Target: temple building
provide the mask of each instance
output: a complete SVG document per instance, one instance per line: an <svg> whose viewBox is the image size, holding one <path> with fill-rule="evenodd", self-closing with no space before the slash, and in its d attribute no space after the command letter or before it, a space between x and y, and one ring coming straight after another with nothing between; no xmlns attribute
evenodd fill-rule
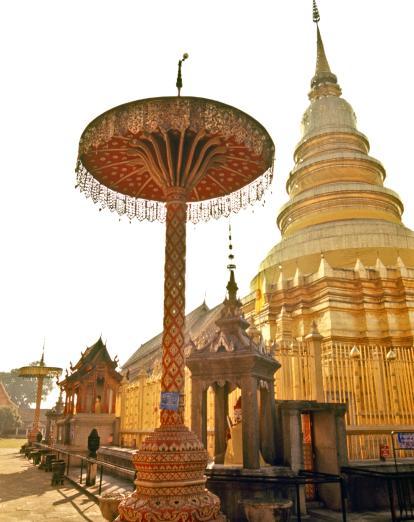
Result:
<svg viewBox="0 0 414 522"><path fill-rule="evenodd" d="M118 364L117 356L113 360L109 354L106 346L100 337L96 343L86 349L82 354L78 362L74 365L70 364L70 374L68 370L64 379L58 383L65 396L64 410L62 416L57 422L57 443L71 450L86 451L87 447L87 438L93 428L97 429L102 444L111 444L118 436L118 421L116 413L116 399L122 375L116 371Z"/></svg>
<svg viewBox="0 0 414 522"><path fill-rule="evenodd" d="M249 335L255 335L282 366L275 375L276 400L311 400L346 403L348 457L353 460L378 458L380 445L389 444L391 430L414 429L414 241L414 233L402 223L403 206L399 195L384 186L386 172L381 162L369 155L369 139L357 129L355 114L351 106L341 95L341 89L329 66L318 24L316 24L317 50L316 69L309 94L310 103L302 119L300 140L294 152L294 165L286 184L289 200L278 213L277 222L282 238L265 257L251 283L251 293L242 299L244 316L250 322ZM144 435L155 427L158 421L160 379L161 334L139 348L123 367L129 378L121 388L121 435L126 446L138 445ZM187 340L213 337L223 304L210 310L204 303L186 317ZM214 400L210 391L207 396L207 445L211 455L214 447L213 434ZM304 446L311 455L312 416L303 417ZM191 379L187 370L186 399L186 422L190 424Z"/></svg>

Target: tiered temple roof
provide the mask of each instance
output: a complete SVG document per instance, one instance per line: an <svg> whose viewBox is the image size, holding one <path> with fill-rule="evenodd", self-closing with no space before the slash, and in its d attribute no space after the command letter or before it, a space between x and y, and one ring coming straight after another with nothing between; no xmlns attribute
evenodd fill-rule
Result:
<svg viewBox="0 0 414 522"><path fill-rule="evenodd" d="M115 370L118 365L117 355L113 360L109 354L107 348L101 337L90 347L87 347L85 351L81 353L81 357L75 365L70 364L71 373L66 376L65 380L60 382L61 385L66 381L78 380L93 367L103 363L114 370L114 375L118 373Z"/></svg>
<svg viewBox="0 0 414 522"><path fill-rule="evenodd" d="M205 302L186 315L185 322L185 345L188 345L191 339L195 339L203 335L207 335L212 331L216 331L215 321L219 318L223 305L222 303L211 309L210 309ZM161 357L162 347L162 333L160 333L140 346L122 367L124 373L129 372L128 376L132 380L140 370L146 370L149 374L156 360Z"/></svg>
<svg viewBox="0 0 414 522"><path fill-rule="evenodd" d="M17 405L13 402L8 393L3 383L1 381L0 384L0 406L9 406L17 408Z"/></svg>

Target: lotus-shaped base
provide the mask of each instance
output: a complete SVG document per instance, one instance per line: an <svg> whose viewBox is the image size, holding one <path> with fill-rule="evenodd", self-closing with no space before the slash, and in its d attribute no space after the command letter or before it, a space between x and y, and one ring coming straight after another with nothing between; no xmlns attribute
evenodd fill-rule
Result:
<svg viewBox="0 0 414 522"><path fill-rule="evenodd" d="M194 434L183 425L158 427L144 442L141 449L134 455L134 464L138 472L137 487L135 492L120 503L118 522L161 522L165 521L174 522L197 522L220 521L225 520L220 513L220 500L206 489L204 472L207 461L207 453L203 446Z"/></svg>

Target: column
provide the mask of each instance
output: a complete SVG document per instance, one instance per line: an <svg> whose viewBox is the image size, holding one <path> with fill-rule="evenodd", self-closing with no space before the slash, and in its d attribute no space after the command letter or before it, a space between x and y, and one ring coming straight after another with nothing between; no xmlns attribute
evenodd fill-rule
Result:
<svg viewBox="0 0 414 522"><path fill-rule="evenodd" d="M257 428L259 424L257 393L257 378L250 376L246 376L242 378L241 388L242 394L242 427L243 449L243 467L249 469L259 469L260 465L259 452L260 452L259 431Z"/></svg>
<svg viewBox="0 0 414 522"><path fill-rule="evenodd" d="M227 441L226 435L227 431L228 401L228 391L227 382L222 385L215 383L213 388L214 390L214 421L215 437L214 441L215 445L215 463L222 464L224 463L224 457L226 449Z"/></svg>
<svg viewBox="0 0 414 522"><path fill-rule="evenodd" d="M394 422L398 425L401 421L401 411L399 393L399 388L397 375L396 368L396 358L390 358L387 353L387 359L389 366L391 386L392 408L392 412L394 416Z"/></svg>
<svg viewBox="0 0 414 522"><path fill-rule="evenodd" d="M47 419L46 424L45 437L44 437L46 444L51 444L51 424L52 420L51 416L52 414L50 410L46 413L46 417Z"/></svg>
<svg viewBox="0 0 414 522"><path fill-rule="evenodd" d="M191 400L191 429L203 443L205 448L207 447L207 399L206 401L207 391L203 389L203 383L198 379L192 378L191 389L192 387Z"/></svg>
<svg viewBox="0 0 414 522"><path fill-rule="evenodd" d="M274 465L276 457L275 424L275 412L274 389L273 379L272 382L267 381L262 384L260 391L260 439L262 452L264 459L269 463Z"/></svg>
<svg viewBox="0 0 414 522"><path fill-rule="evenodd" d="M312 399L321 402L325 402L323 383L322 361L321 352L321 343L322 337L319 333L315 321L312 324L312 330L310 334L305 337L310 349L311 359L312 390Z"/></svg>

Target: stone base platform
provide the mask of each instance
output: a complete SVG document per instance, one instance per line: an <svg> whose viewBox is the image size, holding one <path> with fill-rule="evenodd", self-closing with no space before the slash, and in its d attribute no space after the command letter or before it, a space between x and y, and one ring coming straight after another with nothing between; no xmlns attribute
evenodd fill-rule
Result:
<svg viewBox="0 0 414 522"><path fill-rule="evenodd" d="M137 451L137 449L126 448L122 448L118 446L101 446L97 452L97 459L107 463L111 464L125 468L129 470L135 471L135 468L133 464L133 456ZM121 477L129 477L129 475L125 473L121 470L113 471L113 473Z"/></svg>
<svg viewBox="0 0 414 522"><path fill-rule="evenodd" d="M293 486L275 483L272 479L279 477L292 477L296 475L289 467L281 466L268 466L253 470L245 469L240 466L236 466L214 465L213 467L206 470L208 490L215 494L220 498L222 511L226 516L229 521L247 522L242 502L248 499L259 499L268 502L272 502L285 498L295 499L295 487Z"/></svg>
<svg viewBox="0 0 414 522"><path fill-rule="evenodd" d="M58 429L65 434L61 440L64 445L71 450L75 448L79 448L87 450L88 444L88 437L93 428L97 429L100 440L100 444L105 445L112 439L116 430L116 416L112 414L96 414L78 413L78 414L65 417L57 422Z"/></svg>

